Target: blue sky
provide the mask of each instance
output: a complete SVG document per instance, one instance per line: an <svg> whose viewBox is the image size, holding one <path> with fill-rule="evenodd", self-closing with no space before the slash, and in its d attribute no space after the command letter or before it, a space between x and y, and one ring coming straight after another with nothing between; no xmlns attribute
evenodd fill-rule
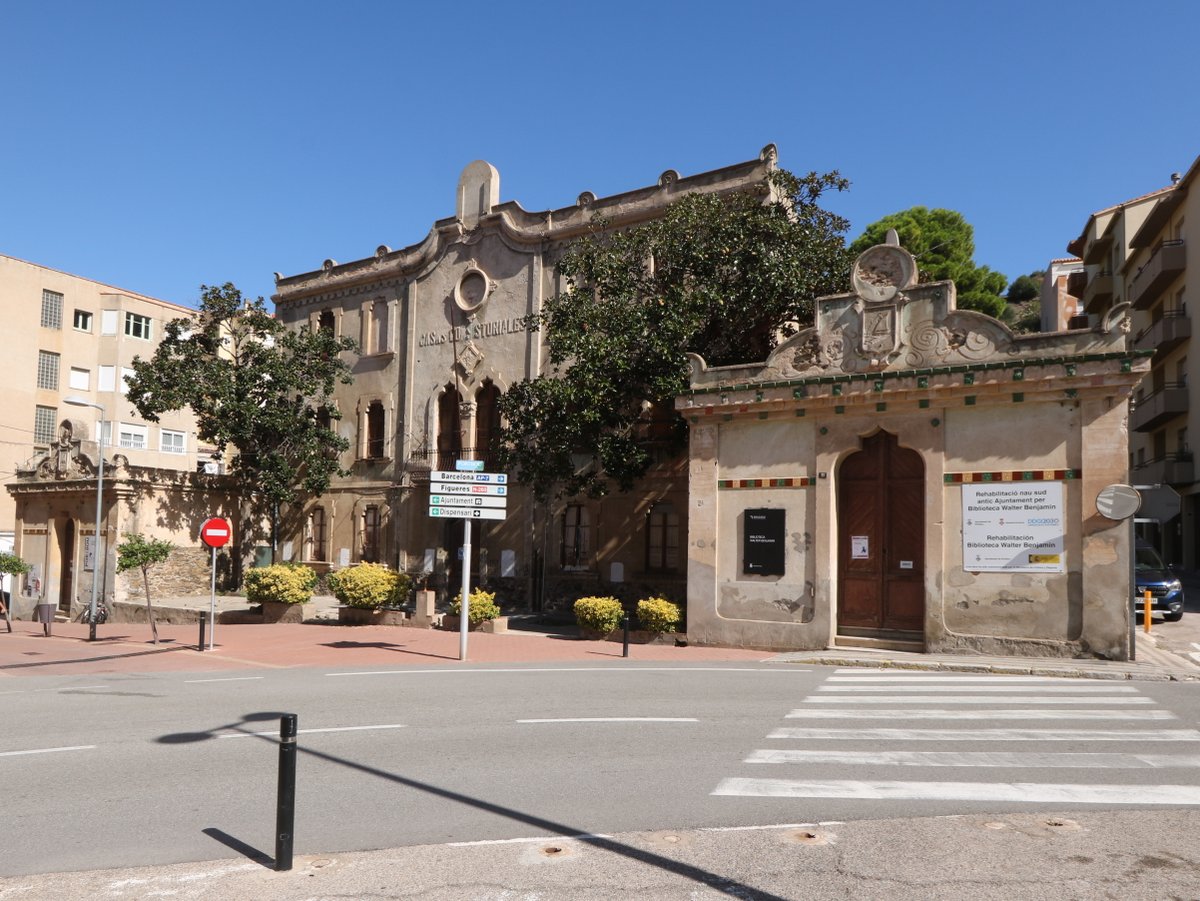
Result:
<svg viewBox="0 0 1200 901"><path fill-rule="evenodd" d="M472 159L487 159L501 172L501 197L533 210L565 206L586 189L602 196L654 183L668 167L687 175L752 158L770 141L778 144L781 164L797 172L838 169L853 182L849 192L829 197L827 205L851 219L850 239L883 215L917 205L958 209L976 227L976 260L1013 278L1061 255L1092 211L1161 187L1200 156L1199 5L1187 0L1137 4L1105 0L960 2L579 3L223 2L3 2L0 6L0 172L0 252L171 301L195 305L200 285L232 281L248 295L271 295L274 270L287 275L418 242L436 219L453 214L457 176Z"/></svg>

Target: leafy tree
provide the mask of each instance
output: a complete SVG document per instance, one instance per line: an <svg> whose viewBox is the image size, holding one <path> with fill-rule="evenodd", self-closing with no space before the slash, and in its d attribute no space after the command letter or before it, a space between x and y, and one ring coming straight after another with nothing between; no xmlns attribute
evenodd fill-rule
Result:
<svg viewBox="0 0 1200 901"><path fill-rule="evenodd" d="M26 573L31 569L19 556L3 550L0 554L0 575L18 575ZM0 609L6 620L8 632L12 633L11 614L9 607L9 599L0 593Z"/></svg>
<svg viewBox="0 0 1200 901"><path fill-rule="evenodd" d="M1005 303L1002 294L1007 284L1005 276L984 266L977 266L973 260L975 249L973 228L959 212L917 206L908 210L888 215L869 226L850 246L850 252L856 255L877 244L884 243L888 229L896 229L902 246L913 254L917 261L922 281L955 280L958 308L975 310L996 317L1001 316Z"/></svg>
<svg viewBox="0 0 1200 901"><path fill-rule="evenodd" d="M148 575L150 567L165 562L175 547L169 542L156 539L147 539L136 533L126 535L126 540L117 546L117 571L121 573L137 567L142 572L146 597L147 615L152 628L153 643L157 645L158 635L153 612Z"/></svg>
<svg viewBox="0 0 1200 901"><path fill-rule="evenodd" d="M544 497L552 493L604 495L613 481L626 491L649 469L654 444L681 450L687 426L669 405L688 386L687 352L700 353L710 365L762 361L776 342L812 319L812 298L846 289L849 261L843 239L848 222L818 205L825 191L846 189L848 182L836 173L799 177L781 170L771 173L761 192L725 196L688 194L668 207L661 218L626 230L610 230L599 220L591 233L569 246L556 266L566 285L528 325L545 330L549 350L547 374L515 384L500 401L507 425L502 439L506 465L515 468L515 477Z"/></svg>
<svg viewBox="0 0 1200 901"><path fill-rule="evenodd" d="M280 504L294 500L299 492L320 496L335 475L347 474L338 466L338 455L350 445L332 429L340 414L328 400L337 382L350 383L350 369L338 354L357 349L354 340L335 337L325 329L291 331L267 311L262 297L249 301L230 282L220 287L202 286L200 310L194 317L173 320L166 325L163 340L150 360L135 359L127 395L142 417L156 423L161 413L190 407L196 417L199 439L213 443L222 455L229 446L236 449L229 468L249 520L242 535L251 535L258 513L270 516L274 530Z"/></svg>
<svg viewBox="0 0 1200 901"><path fill-rule="evenodd" d="M1006 297L1008 304L1022 304L1034 299L1040 298L1045 271L1035 271L1027 275L1021 275L1010 284Z"/></svg>
<svg viewBox="0 0 1200 901"><path fill-rule="evenodd" d="M1008 304L1004 311L1004 320L1016 333L1027 333L1041 331L1041 314L1040 299L1034 299L1020 304Z"/></svg>

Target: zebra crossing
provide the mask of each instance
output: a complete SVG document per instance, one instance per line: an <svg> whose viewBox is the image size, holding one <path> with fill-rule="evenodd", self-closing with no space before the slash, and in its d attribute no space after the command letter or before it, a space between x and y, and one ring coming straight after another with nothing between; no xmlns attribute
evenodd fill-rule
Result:
<svg viewBox="0 0 1200 901"><path fill-rule="evenodd" d="M1128 683L1067 683L1055 677L974 675L885 670L838 669L765 737L774 747L755 749L743 761L747 771L721 780L711 795L722 796L827 799L1183 806L1200 805L1200 730L1184 727L1172 713ZM1077 771L1070 782L1052 778L1066 770ZM1134 781L1148 771L1156 785Z"/></svg>

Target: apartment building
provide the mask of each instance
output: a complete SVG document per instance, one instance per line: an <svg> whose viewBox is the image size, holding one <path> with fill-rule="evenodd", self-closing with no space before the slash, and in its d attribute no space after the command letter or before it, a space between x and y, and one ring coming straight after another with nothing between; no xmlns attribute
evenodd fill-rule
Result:
<svg viewBox="0 0 1200 901"><path fill-rule="evenodd" d="M1041 318L1040 331L1049 333L1087 326L1087 318L1082 309L1081 296L1086 279L1086 268L1082 260L1076 257L1052 259L1048 265L1043 280L1040 302Z"/></svg>
<svg viewBox="0 0 1200 901"><path fill-rule="evenodd" d="M1200 428L1193 420L1200 412L1200 396L1192 403L1197 384L1187 376L1191 333L1188 298L1195 295L1200 266L1200 247L1186 240L1186 221L1200 222L1200 195L1188 192L1200 169L1199 157L1184 174L1173 174L1170 185L1093 214L1078 237L1067 246L1084 261L1087 273L1081 301L1088 317L1101 316L1119 304L1128 303L1133 310L1132 325L1135 348L1154 350L1151 372L1134 393L1130 418L1130 482L1136 485L1170 485L1183 497L1181 514L1168 522L1141 524L1140 533L1159 547L1168 561L1189 569L1200 568L1200 536L1197 532L1200 492L1188 436ZM1194 273L1188 288L1188 271Z"/></svg>
<svg viewBox="0 0 1200 901"><path fill-rule="evenodd" d="M0 493L0 547L14 547L35 567L27 594L44 596L60 583L59 576L92 567L90 536L94 533L95 475L87 466L70 472L75 478L37 478L36 467L58 446L96 445L97 429L102 429L106 466L122 464L155 472L194 472L212 451L198 446L191 411L177 411L152 424L142 420L124 395L123 386L135 358L150 356L161 339L166 321L190 314L188 308L0 254L0 313L5 326L5 386L0 395L0 479L9 489ZM52 517L44 500L51 495L68 506ZM58 532L57 542L46 538Z"/></svg>

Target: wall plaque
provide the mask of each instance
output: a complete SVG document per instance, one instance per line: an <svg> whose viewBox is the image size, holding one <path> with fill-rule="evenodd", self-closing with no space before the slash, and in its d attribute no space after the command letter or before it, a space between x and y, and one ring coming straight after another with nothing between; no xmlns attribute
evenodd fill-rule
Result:
<svg viewBox="0 0 1200 901"><path fill-rule="evenodd" d="M743 570L744 574L765 575L783 575L785 571L785 509L747 509L744 513L744 537Z"/></svg>

